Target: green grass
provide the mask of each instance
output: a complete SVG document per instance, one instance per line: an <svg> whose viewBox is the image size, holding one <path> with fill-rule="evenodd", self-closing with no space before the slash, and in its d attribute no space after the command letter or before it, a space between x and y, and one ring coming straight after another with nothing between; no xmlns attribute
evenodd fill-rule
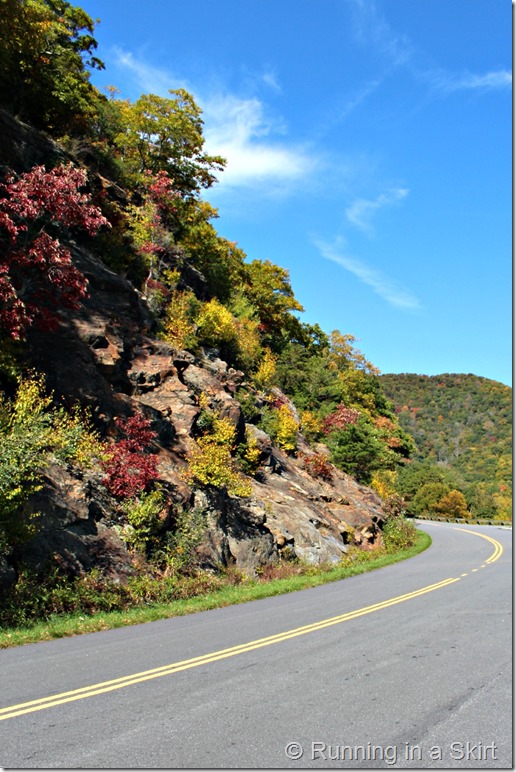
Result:
<svg viewBox="0 0 516 772"><path fill-rule="evenodd" d="M430 535L418 530L415 545L394 553L375 556L371 553L365 553L364 558L351 565L307 569L307 573L267 581L251 580L243 584L231 585L210 593L164 604L158 604L121 611L99 613L89 616L79 613L54 616L44 622L35 623L29 627L0 630L0 648L4 648L143 623L251 601L305 589L340 580L384 567L417 555L429 547L432 541Z"/></svg>

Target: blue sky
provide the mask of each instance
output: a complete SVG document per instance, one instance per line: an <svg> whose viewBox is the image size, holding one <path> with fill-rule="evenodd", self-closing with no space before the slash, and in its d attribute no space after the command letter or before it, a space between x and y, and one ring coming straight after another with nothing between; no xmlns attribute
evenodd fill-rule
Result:
<svg viewBox="0 0 516 772"><path fill-rule="evenodd" d="M205 197L219 210L218 233L238 243L250 258L268 259L288 269L295 295L305 308L302 320L355 335L358 347L382 372L473 373L510 384L512 364L512 144L511 3L507 0L302 0L145 0L90 0L78 3L100 23L95 32L106 70L93 76L96 86L116 85L123 98L136 99L141 93L167 94L167 89L186 88L202 107L207 151L227 157L227 169Z"/></svg>

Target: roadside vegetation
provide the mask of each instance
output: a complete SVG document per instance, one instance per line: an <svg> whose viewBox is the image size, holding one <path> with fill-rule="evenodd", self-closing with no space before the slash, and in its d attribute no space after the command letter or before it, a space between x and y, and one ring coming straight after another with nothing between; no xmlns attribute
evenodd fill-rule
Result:
<svg viewBox="0 0 516 772"><path fill-rule="evenodd" d="M71 583L56 576L47 579L43 588L38 578L25 575L17 586L18 597L5 609L6 625L0 628L0 648L4 648L153 621L241 603L296 591L343 579L384 567L419 554L430 546L432 537L421 531L417 531L411 522L401 519L386 529L383 546L369 551L351 549L338 564L311 566L295 561L282 561L266 568L256 577L252 578L232 567L213 575L192 570L188 573L132 579L125 585L111 583L95 571Z"/></svg>

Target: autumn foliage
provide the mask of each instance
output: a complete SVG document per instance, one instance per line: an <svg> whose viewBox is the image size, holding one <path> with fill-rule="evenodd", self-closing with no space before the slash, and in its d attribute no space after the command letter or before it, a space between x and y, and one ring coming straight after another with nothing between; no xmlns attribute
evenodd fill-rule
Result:
<svg viewBox="0 0 516 772"><path fill-rule="evenodd" d="M341 404L337 406L336 410L325 418L323 424L323 431L325 435L336 429L341 429L347 426L356 424L360 416L360 412Z"/></svg>
<svg viewBox="0 0 516 772"><path fill-rule="evenodd" d="M132 498L148 490L154 480L158 478L157 467L157 455L148 452L149 447L156 435L150 427L150 422L143 415L137 414L127 419L115 419L119 429L126 437L118 441L107 451L107 457L102 461L102 466L106 474L104 481L105 486L112 495L119 499Z"/></svg>
<svg viewBox="0 0 516 772"><path fill-rule="evenodd" d="M62 234L70 233L73 228L80 228L93 236L107 221L97 207L91 205L87 196L79 191L86 181L86 172L68 165L48 171L40 165L16 179L12 174L0 186L0 327L11 339L22 339L32 323L51 330L57 323L56 309L61 306L75 309L86 294L86 279L73 265L69 248L61 242Z"/></svg>

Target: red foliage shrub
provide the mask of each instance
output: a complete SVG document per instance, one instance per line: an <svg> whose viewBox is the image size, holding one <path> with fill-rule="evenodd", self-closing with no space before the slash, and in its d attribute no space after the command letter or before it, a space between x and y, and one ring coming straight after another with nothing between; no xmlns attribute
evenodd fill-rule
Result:
<svg viewBox="0 0 516 772"><path fill-rule="evenodd" d="M336 410L325 418L323 424L323 433L328 434L335 429L341 429L350 424L356 424L360 416L360 412L351 408L348 408L343 405L339 405Z"/></svg>
<svg viewBox="0 0 516 772"><path fill-rule="evenodd" d="M55 309L61 306L75 308L86 294L86 279L72 264L70 250L61 243L58 237L65 229L79 227L91 235L95 234L102 225L110 225L98 208L90 204L87 196L79 192L86 180L85 172L68 165L48 171L42 166L38 166L16 179L11 173L4 183L0 183L0 326L13 340L22 338L31 324L35 323L47 329L55 327L57 320Z"/></svg>
<svg viewBox="0 0 516 772"><path fill-rule="evenodd" d="M119 428L127 436L123 439L118 441L109 449L107 458L101 463L106 475L104 482L105 486L112 495L120 499L134 497L149 489L150 485L157 477L157 455L146 452L156 434L150 427L150 422L139 413L127 419L115 419Z"/></svg>
<svg viewBox="0 0 516 772"><path fill-rule="evenodd" d="M333 467L324 453L315 453L312 455L303 457L303 464L305 468L311 476L321 478L325 480L330 481L334 478L332 473Z"/></svg>

